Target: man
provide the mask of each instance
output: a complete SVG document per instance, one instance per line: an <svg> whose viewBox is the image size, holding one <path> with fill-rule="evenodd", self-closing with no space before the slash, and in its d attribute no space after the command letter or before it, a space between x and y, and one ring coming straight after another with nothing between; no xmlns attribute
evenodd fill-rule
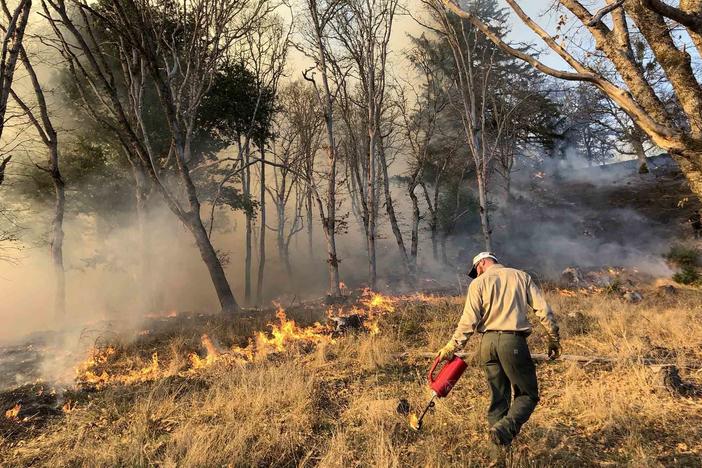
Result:
<svg viewBox="0 0 702 468"><path fill-rule="evenodd" d="M526 340L532 329L526 315L528 307L532 308L549 335L548 354L552 360L560 356L559 329L552 312L539 289L528 274L522 271L502 266L492 252L482 252L474 257L469 276L475 279L470 283L462 316L451 339L438 353L441 360L451 359L456 351L464 346L471 334L476 332L481 334L480 361L485 370L491 393L491 402L488 412L488 420L491 427L490 438L493 443L503 446L509 445L533 412L539 400L536 372ZM515 401L511 402L512 388Z"/></svg>

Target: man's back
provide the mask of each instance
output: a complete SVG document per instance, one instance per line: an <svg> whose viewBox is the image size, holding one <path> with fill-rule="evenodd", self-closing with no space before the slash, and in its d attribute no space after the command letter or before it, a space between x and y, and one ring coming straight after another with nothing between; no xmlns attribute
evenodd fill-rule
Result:
<svg viewBox="0 0 702 468"><path fill-rule="evenodd" d="M496 264L472 282L469 288L469 294L478 296L481 306L482 318L477 327L477 332L494 331L530 331L531 327L526 315L529 305L529 298L527 293L531 279L525 272L515 269Z"/></svg>
<svg viewBox="0 0 702 468"><path fill-rule="evenodd" d="M470 284L467 295L463 313L454 338L457 344L463 343L469 335L475 332L482 333L489 331L512 331L529 333L532 327L527 318L527 312L531 307L539 319L551 336L557 336L558 330L553 315L540 290L534 283L530 275L518 269L508 268L498 264L494 264Z"/></svg>

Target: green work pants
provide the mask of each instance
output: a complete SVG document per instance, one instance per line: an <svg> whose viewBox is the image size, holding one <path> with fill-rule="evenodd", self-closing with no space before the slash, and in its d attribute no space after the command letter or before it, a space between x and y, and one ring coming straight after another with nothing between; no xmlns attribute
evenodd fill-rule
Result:
<svg viewBox="0 0 702 468"><path fill-rule="evenodd" d="M537 378L534 364L527 344L526 337L519 335L495 332L487 332L482 335L480 350L480 362L485 370L491 393L491 402L488 412L488 420L490 425L497 430L504 441L509 442L518 434L523 424L527 421L534 410L539 400ZM515 396L512 402L512 392Z"/></svg>

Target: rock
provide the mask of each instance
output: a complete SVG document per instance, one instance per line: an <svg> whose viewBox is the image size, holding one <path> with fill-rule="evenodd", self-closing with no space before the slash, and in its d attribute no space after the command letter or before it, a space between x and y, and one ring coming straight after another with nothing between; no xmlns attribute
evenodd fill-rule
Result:
<svg viewBox="0 0 702 468"><path fill-rule="evenodd" d="M585 279L590 285L603 288L609 288L615 284L615 279L610 273L599 271L601 272L592 272L588 273Z"/></svg>
<svg viewBox="0 0 702 468"><path fill-rule="evenodd" d="M664 295L673 295L677 293L677 289L672 285L663 285L658 287L659 294L660 293Z"/></svg>
<svg viewBox="0 0 702 468"><path fill-rule="evenodd" d="M631 291L624 293L622 297L626 302L633 303L637 303L644 299L643 298L643 297L639 292L635 291Z"/></svg>
<svg viewBox="0 0 702 468"><path fill-rule="evenodd" d="M582 282L584 278L582 272L578 268L574 267L565 268L561 274L561 281L569 285L574 286L579 286Z"/></svg>

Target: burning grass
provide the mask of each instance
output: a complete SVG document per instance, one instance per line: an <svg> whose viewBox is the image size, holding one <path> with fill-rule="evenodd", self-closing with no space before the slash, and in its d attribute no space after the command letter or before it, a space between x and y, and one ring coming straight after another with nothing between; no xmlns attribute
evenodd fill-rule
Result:
<svg viewBox="0 0 702 468"><path fill-rule="evenodd" d="M450 334L463 306L461 297L387 297L368 294L342 311L347 314L363 314L366 333L336 334L324 320L323 309L316 316L303 310L277 311L277 316L257 317L232 325L209 317L166 332L155 330L127 344L116 343L98 350L85 362L79 375L89 376L82 389L53 397L57 408L33 431L13 432L4 428L24 426L30 400L15 396L2 399L0 457L8 465L63 466L67 465L264 466L479 466L489 463L492 452L485 436L488 395L482 370L471 365L449 397L439 400L425 420L422 432L414 432L395 408L400 397L408 400L413 411L427 403L429 395L424 376L430 361L418 353L437 350ZM702 386L702 293L689 289L670 294L644 290L644 300L634 304L606 292L570 295L547 293L562 324L565 353L619 357L616 364L539 363L542 402L513 447L513 466L575 465L702 466L702 401L697 397L680 397L660 389L655 370L638 362L653 356L676 363L686 381ZM529 339L534 352L542 351L545 344L540 328ZM478 339L471 340L468 351L475 351ZM393 357L400 352L408 353L406 360Z"/></svg>

